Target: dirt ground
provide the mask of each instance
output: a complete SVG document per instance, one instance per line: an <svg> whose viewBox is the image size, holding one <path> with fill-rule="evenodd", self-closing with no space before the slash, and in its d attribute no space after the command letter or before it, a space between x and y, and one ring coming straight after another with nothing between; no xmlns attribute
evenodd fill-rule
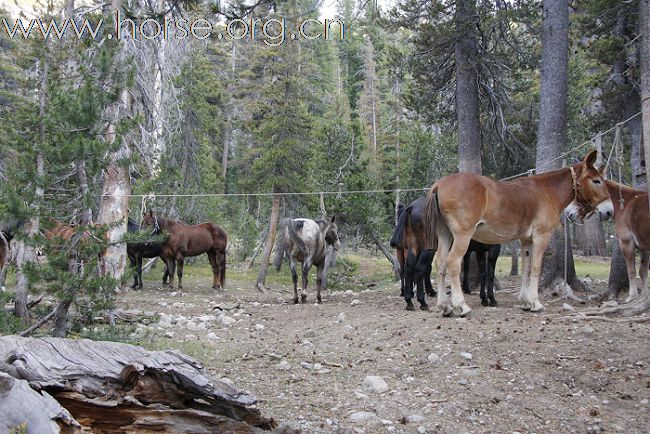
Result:
<svg viewBox="0 0 650 434"><path fill-rule="evenodd" d="M155 312L158 318L148 326L141 325L131 338L152 349L174 348L199 358L217 376L225 378L257 397L264 414L308 432L405 432L541 433L546 432L650 432L650 364L649 323L619 323L565 319L574 313L562 306L566 302L579 311L591 306L550 297L541 299L547 309L538 315L519 310L514 290L497 293L498 308L481 307L478 293L468 296L468 304L474 309L470 318L443 318L435 309L435 300L430 300L431 312L407 312L396 282L360 291L325 292L322 306L313 304L316 295L311 290L307 304L293 306L288 286L276 287L265 295L253 290L250 283L232 281L222 293L211 290L209 278L187 279L182 293L146 281L145 290L125 293L119 307ZM362 387L366 376L381 376L389 388L381 394ZM512 288L519 286L519 278L501 279L502 286Z"/></svg>

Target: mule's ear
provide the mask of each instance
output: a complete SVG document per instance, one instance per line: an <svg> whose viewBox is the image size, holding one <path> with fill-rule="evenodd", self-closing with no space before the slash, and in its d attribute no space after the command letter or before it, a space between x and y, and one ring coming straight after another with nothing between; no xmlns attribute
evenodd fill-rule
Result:
<svg viewBox="0 0 650 434"><path fill-rule="evenodd" d="M604 178L606 173L606 165L604 164L597 169L601 176Z"/></svg>
<svg viewBox="0 0 650 434"><path fill-rule="evenodd" d="M594 164L597 159L597 150L592 150L592 151L588 153L585 157L583 161L586 166L589 167L593 167Z"/></svg>
<svg viewBox="0 0 650 434"><path fill-rule="evenodd" d="M336 216L334 214L331 219L331 223L334 223L335 221Z"/></svg>

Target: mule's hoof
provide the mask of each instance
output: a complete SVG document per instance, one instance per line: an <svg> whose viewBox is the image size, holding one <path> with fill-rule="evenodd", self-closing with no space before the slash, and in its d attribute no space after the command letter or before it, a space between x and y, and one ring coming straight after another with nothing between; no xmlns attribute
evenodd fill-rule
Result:
<svg viewBox="0 0 650 434"><path fill-rule="evenodd" d="M303 294L302 296L301 294L300 300L301 298L301 303L305 303L307 299L307 296Z"/></svg>
<svg viewBox="0 0 650 434"><path fill-rule="evenodd" d="M473 292L470 290L463 290L463 293L466 294L470 294Z"/></svg>
<svg viewBox="0 0 650 434"><path fill-rule="evenodd" d="M482 298L481 303L481 305L484 306L489 306L489 304L488 300L483 300Z"/></svg>
<svg viewBox="0 0 650 434"><path fill-rule="evenodd" d="M454 315L454 309L450 306L444 306L442 312L443 317L450 317Z"/></svg>
<svg viewBox="0 0 650 434"><path fill-rule="evenodd" d="M294 298L294 304L298 304L299 302L298 298Z"/></svg>
<svg viewBox="0 0 650 434"><path fill-rule="evenodd" d="M427 292L427 296L428 295L431 297L435 297L437 296L437 292L435 291L430 291L432 292Z"/></svg>
<svg viewBox="0 0 650 434"><path fill-rule="evenodd" d="M420 310L423 311L430 311L429 306L427 304L423 304L420 306Z"/></svg>
<svg viewBox="0 0 650 434"><path fill-rule="evenodd" d="M538 301L534 301L532 305L529 310L531 312L540 312L544 310L544 306Z"/></svg>
<svg viewBox="0 0 650 434"><path fill-rule="evenodd" d="M490 307L497 307L497 302L495 299L494 301L490 301L489 304Z"/></svg>
<svg viewBox="0 0 650 434"><path fill-rule="evenodd" d="M319 296L317 299L317 303L320 304L322 303L322 300Z"/></svg>
<svg viewBox="0 0 650 434"><path fill-rule="evenodd" d="M415 311L415 308L413 304L409 302L408 302L406 306L406 310L409 311Z"/></svg>

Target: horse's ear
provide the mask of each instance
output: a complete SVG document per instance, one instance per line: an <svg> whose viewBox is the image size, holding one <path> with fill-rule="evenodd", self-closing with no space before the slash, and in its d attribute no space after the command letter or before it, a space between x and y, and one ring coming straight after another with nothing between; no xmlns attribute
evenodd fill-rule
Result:
<svg viewBox="0 0 650 434"><path fill-rule="evenodd" d="M597 158L597 149L596 151L595 149L590 152L585 157L583 161L586 166L589 167L593 167L594 164Z"/></svg>
<svg viewBox="0 0 650 434"><path fill-rule="evenodd" d="M331 219L331 223L334 223L335 221L336 216L334 214Z"/></svg>
<svg viewBox="0 0 650 434"><path fill-rule="evenodd" d="M606 171L606 165L604 164L598 168L598 171L603 178L605 177Z"/></svg>

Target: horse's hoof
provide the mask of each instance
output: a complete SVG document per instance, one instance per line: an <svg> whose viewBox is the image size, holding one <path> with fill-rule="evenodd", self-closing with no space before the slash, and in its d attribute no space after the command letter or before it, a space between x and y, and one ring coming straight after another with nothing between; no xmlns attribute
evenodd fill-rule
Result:
<svg viewBox="0 0 650 434"><path fill-rule="evenodd" d="M423 311L430 311L429 306L425 304L423 304L420 306L420 310Z"/></svg>
<svg viewBox="0 0 650 434"><path fill-rule="evenodd" d="M444 317L450 317L454 315L454 309L450 306L445 306L442 311L443 318Z"/></svg>
<svg viewBox="0 0 650 434"><path fill-rule="evenodd" d="M495 299L494 301L490 301L489 304L490 307L497 307L497 302Z"/></svg>
<svg viewBox="0 0 650 434"><path fill-rule="evenodd" d="M460 317L466 317L470 314L472 310L469 306L465 305L461 308L460 315L459 313Z"/></svg>
<svg viewBox="0 0 650 434"><path fill-rule="evenodd" d="M540 312L545 310L544 306L538 301L533 304L534 305L530 308L530 312Z"/></svg>
<svg viewBox="0 0 650 434"><path fill-rule="evenodd" d="M481 300L481 305L484 306L489 306L489 302L486 300Z"/></svg>
<svg viewBox="0 0 650 434"><path fill-rule="evenodd" d="M322 300L319 296L317 299L317 303L320 304L322 303Z"/></svg>
<svg viewBox="0 0 650 434"><path fill-rule="evenodd" d="M406 310L409 311L415 311L415 309L414 305L410 302L408 302L406 306Z"/></svg>
<svg viewBox="0 0 650 434"><path fill-rule="evenodd" d="M298 304L299 303L298 298L294 298L294 304Z"/></svg>

